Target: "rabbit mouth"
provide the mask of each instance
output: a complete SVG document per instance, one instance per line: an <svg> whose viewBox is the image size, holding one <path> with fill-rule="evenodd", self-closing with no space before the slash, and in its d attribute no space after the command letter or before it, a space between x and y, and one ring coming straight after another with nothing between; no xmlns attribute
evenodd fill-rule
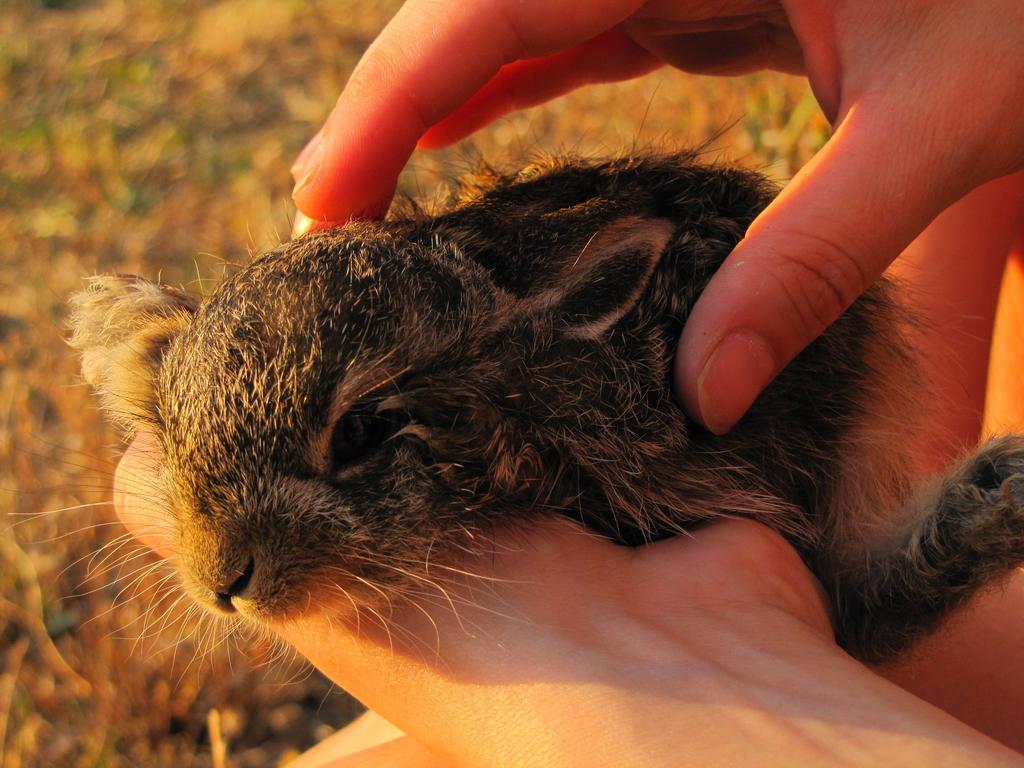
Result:
<svg viewBox="0 0 1024 768"><path fill-rule="evenodd" d="M184 563L180 571L185 587L194 600L210 613L221 618L245 620L271 627L312 614L328 613L339 618L369 610L373 612L380 603L390 603L392 586L366 574L321 564L308 568L297 565L284 567L281 562L272 562L270 557L257 553L246 558L240 567L221 567L220 577L211 577L207 568L202 568L202 575Z"/></svg>

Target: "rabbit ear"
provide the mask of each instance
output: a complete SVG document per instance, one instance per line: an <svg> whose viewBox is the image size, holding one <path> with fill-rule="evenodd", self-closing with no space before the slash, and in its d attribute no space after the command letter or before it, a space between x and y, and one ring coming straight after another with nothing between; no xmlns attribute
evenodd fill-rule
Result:
<svg viewBox="0 0 1024 768"><path fill-rule="evenodd" d="M572 258L556 279L556 285L541 294L541 299L578 338L597 339L634 306L643 292L675 229L669 220L631 217L617 221L594 235L576 256Z"/></svg>
<svg viewBox="0 0 1024 768"><path fill-rule="evenodd" d="M195 299L179 291L133 276L105 276L92 278L87 289L71 298L71 325L73 332L69 343L81 353L83 376L97 392L108 415L130 436L138 426L157 426L159 422L155 396L156 376L167 346L189 323L197 306Z"/></svg>

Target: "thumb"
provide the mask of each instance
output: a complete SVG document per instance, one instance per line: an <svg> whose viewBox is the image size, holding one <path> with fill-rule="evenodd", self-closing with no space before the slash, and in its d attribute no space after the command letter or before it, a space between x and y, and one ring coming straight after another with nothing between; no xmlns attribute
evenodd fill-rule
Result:
<svg viewBox="0 0 1024 768"><path fill-rule="evenodd" d="M967 191L965 170L920 122L898 120L900 110L886 104L860 105L851 108L831 141L793 180L756 221L704 290L684 328L676 358L676 389L686 411L718 435L731 429L765 387L801 350L822 333L883 271L938 213Z"/></svg>
<svg viewBox="0 0 1024 768"><path fill-rule="evenodd" d="M120 520L136 538L166 559L175 560L176 549L173 518L161 501L158 480L163 463L163 455L156 437L148 430L140 429L119 462L114 477L113 500L115 511Z"/></svg>

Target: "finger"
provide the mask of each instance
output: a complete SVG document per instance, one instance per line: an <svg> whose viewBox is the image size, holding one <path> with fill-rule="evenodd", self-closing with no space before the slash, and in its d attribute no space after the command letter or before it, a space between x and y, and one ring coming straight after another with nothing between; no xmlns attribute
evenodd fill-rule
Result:
<svg viewBox="0 0 1024 768"><path fill-rule="evenodd" d="M452 765L451 757L437 754L409 737L401 737L396 739L344 757L324 763L311 763L308 768L395 768L399 766L403 768L448 768Z"/></svg>
<svg viewBox="0 0 1024 768"><path fill-rule="evenodd" d="M330 228L338 223L328 219L312 219L301 212L297 211L293 220L291 237L296 238L314 232ZM392 186L389 190L375 201L367 203L361 211L355 213L349 218L368 219L373 220L382 218L386 215L397 187Z"/></svg>
<svg viewBox="0 0 1024 768"><path fill-rule="evenodd" d="M883 102L851 110L832 140L757 219L704 291L683 331L676 360L676 389L686 410L716 434L730 430L775 375L810 342L824 331L868 286L932 218L971 187L969 158L955 159L922 121L900 120L900 105ZM928 109L915 111L927 123Z"/></svg>
<svg viewBox="0 0 1024 768"><path fill-rule="evenodd" d="M526 57L544 56L579 44L618 24L641 4L640 0L580 0L556 4L542 0L468 0L456 4L434 0L409 0L376 40L356 69L326 123L322 144L312 153L293 194L297 207L313 220L340 221L364 210L368 204L376 204L394 188L398 175L425 129L455 110L496 74L502 65Z"/></svg>
<svg viewBox="0 0 1024 768"><path fill-rule="evenodd" d="M629 24L630 36L664 63L690 73L724 76L738 75L765 69L796 73L802 72L804 68L802 51L788 26L781 26L762 21L754 20L749 27L724 30L713 30L673 35L651 33L645 28L635 30Z"/></svg>
<svg viewBox="0 0 1024 768"><path fill-rule="evenodd" d="M445 759L392 727L392 732L381 735L376 733L367 733L363 723L373 712L368 712L340 731L336 732L287 764L293 768L373 768L377 766L420 768L450 766L450 759Z"/></svg>
<svg viewBox="0 0 1024 768"><path fill-rule="evenodd" d="M339 730L321 740L314 746L289 763L292 768L323 768L336 765L336 761L352 756L363 754L367 750L391 742L404 736L403 732L371 710L368 710Z"/></svg>
<svg viewBox="0 0 1024 768"><path fill-rule="evenodd" d="M165 558L173 558L175 554L173 524L165 507L160 504L156 484L162 461L160 448L154 436L141 429L122 457L115 472L113 500L116 513L119 518L135 537Z"/></svg>
<svg viewBox="0 0 1024 768"><path fill-rule="evenodd" d="M619 81L638 77L660 66L659 59L617 30L611 30L567 51L552 56L518 61L506 65L464 104L453 113L430 128L418 142L421 147L435 148L455 142L509 112L540 104L585 85Z"/></svg>

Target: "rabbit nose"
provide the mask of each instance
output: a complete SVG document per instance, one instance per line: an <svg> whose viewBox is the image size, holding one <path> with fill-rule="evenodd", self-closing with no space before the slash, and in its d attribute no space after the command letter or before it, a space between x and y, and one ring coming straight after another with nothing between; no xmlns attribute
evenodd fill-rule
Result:
<svg viewBox="0 0 1024 768"><path fill-rule="evenodd" d="M234 613L237 609L233 603L233 598L240 597L249 585L254 572L255 564L254 558L250 557L247 564L240 574L233 574L234 578L230 580L226 578L214 591L217 606L226 613Z"/></svg>

